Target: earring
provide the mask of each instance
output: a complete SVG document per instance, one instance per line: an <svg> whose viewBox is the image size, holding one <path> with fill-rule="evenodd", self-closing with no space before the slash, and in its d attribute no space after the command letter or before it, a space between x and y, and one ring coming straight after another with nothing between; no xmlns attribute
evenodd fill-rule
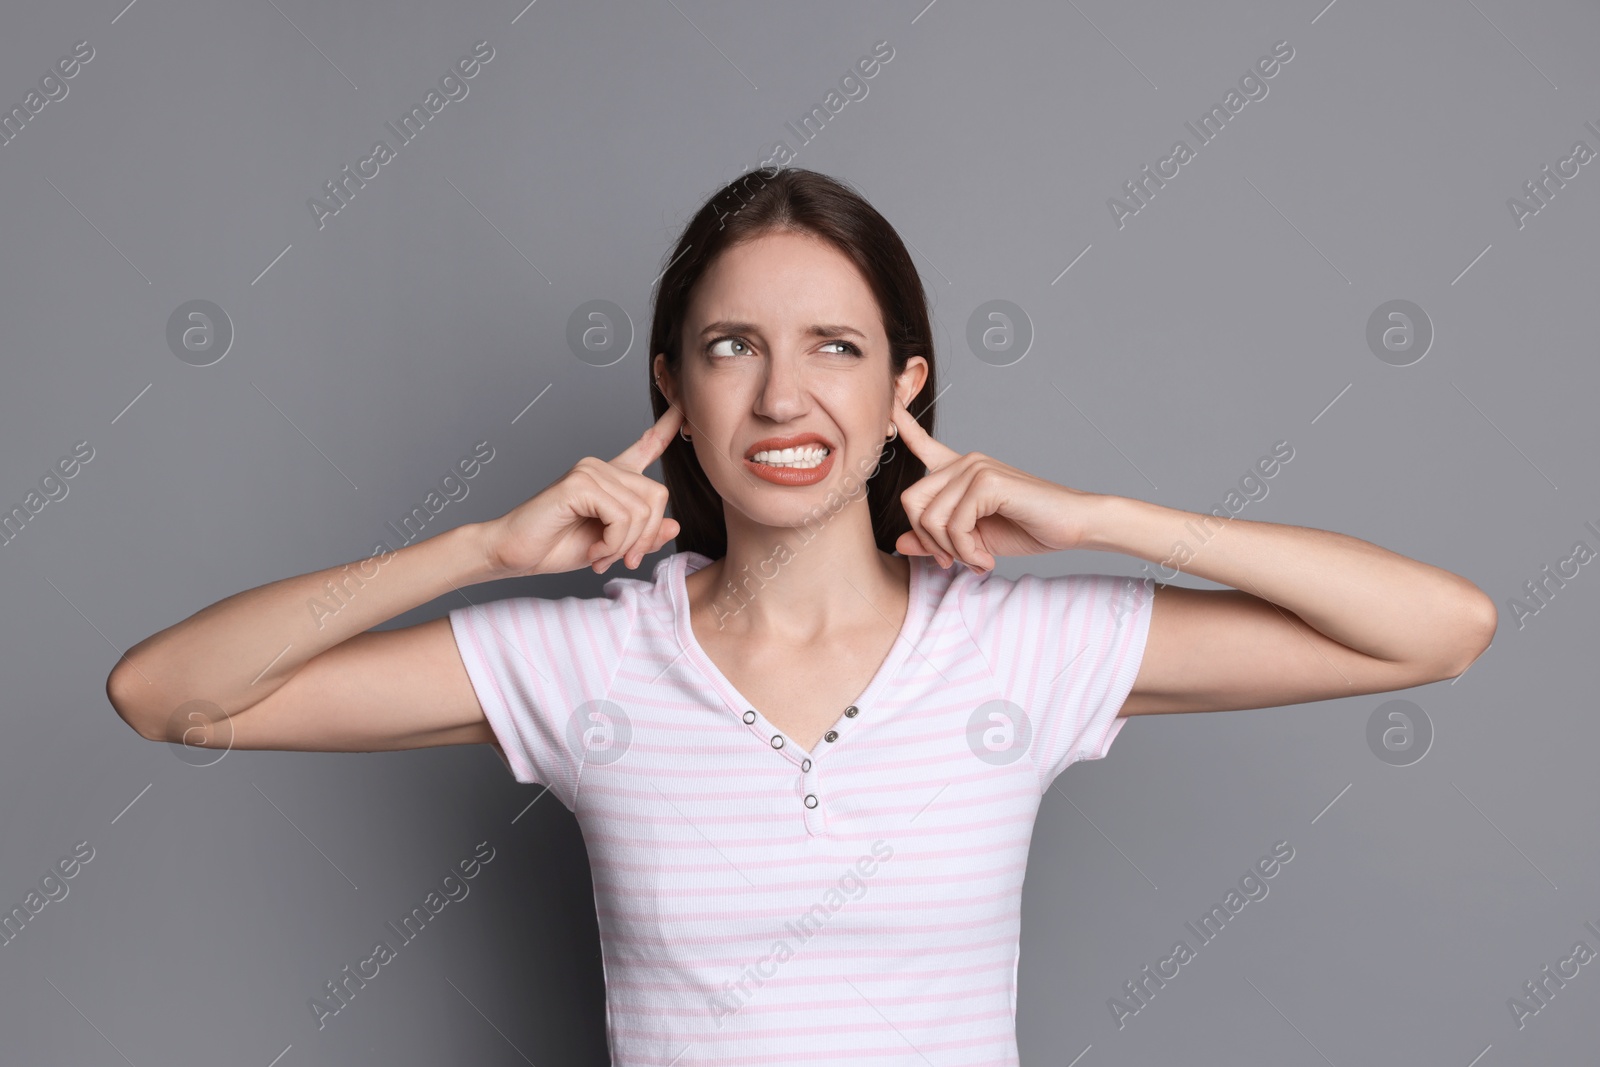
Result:
<svg viewBox="0 0 1600 1067"><path fill-rule="evenodd" d="M686 435L680 426L680 437L687 442L693 440L688 436Z"/></svg>
<svg viewBox="0 0 1600 1067"><path fill-rule="evenodd" d="M892 441L896 439L898 435L898 428L896 424L890 423L890 432L886 437L886 441Z"/></svg>

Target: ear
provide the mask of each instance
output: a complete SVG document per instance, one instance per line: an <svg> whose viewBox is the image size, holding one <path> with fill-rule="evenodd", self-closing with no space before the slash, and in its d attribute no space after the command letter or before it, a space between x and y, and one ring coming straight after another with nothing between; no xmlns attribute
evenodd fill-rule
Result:
<svg viewBox="0 0 1600 1067"><path fill-rule="evenodd" d="M928 377L929 369L927 359L921 356L913 356L908 358L906 366L896 379L895 389L896 397L907 410L911 410L911 402L921 391Z"/></svg>
<svg viewBox="0 0 1600 1067"><path fill-rule="evenodd" d="M659 388L672 404L677 405L676 386L669 370L665 353L659 353L654 356L652 370L653 386Z"/></svg>

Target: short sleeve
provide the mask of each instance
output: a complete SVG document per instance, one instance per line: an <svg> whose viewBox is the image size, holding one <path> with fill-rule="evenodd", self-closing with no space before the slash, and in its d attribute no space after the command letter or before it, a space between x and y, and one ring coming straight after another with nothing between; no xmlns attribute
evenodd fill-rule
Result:
<svg viewBox="0 0 1600 1067"><path fill-rule="evenodd" d="M590 727L585 704L607 696L633 629L637 610L636 582L616 578L606 584L604 597L508 598L451 610L449 618L456 644L470 680L496 739L495 748L518 782L546 784L570 811L574 809L583 765L583 731Z"/></svg>
<svg viewBox="0 0 1600 1067"><path fill-rule="evenodd" d="M1043 577L1026 574L1015 580L967 571L960 600L965 621L1005 698L1021 706L1031 730L1027 749L1038 773L1041 794L1071 762L1103 758L1126 720L1118 715L1133 685L1143 657L1153 606L1155 579L1089 574Z"/></svg>

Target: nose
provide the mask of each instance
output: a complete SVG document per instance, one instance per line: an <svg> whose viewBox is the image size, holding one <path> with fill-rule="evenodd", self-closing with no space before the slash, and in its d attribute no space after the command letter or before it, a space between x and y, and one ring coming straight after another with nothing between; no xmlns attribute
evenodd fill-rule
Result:
<svg viewBox="0 0 1600 1067"><path fill-rule="evenodd" d="M794 353L776 352L766 362L765 377L756 400L756 413L778 424L789 421L807 412L810 402L802 361Z"/></svg>

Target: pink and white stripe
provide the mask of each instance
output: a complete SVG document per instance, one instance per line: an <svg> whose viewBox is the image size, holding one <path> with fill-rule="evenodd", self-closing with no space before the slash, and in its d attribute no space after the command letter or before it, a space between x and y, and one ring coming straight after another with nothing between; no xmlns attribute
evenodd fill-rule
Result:
<svg viewBox="0 0 1600 1067"><path fill-rule="evenodd" d="M503 758L518 782L545 784L578 817L591 859L606 981L609 1040L616 1067L723 1067L831 1063L960 1067L1017 1063L1015 1012L1021 892L1034 821L1044 790L1072 761L1103 758L1125 721L1117 716L1138 671L1148 632L1154 580L1083 574L1009 579L913 557L909 614L889 655L829 741L806 753L741 696L693 639L683 578L711 561L682 551L657 562L651 579L613 577L598 598L510 598L450 611L454 636Z"/></svg>

